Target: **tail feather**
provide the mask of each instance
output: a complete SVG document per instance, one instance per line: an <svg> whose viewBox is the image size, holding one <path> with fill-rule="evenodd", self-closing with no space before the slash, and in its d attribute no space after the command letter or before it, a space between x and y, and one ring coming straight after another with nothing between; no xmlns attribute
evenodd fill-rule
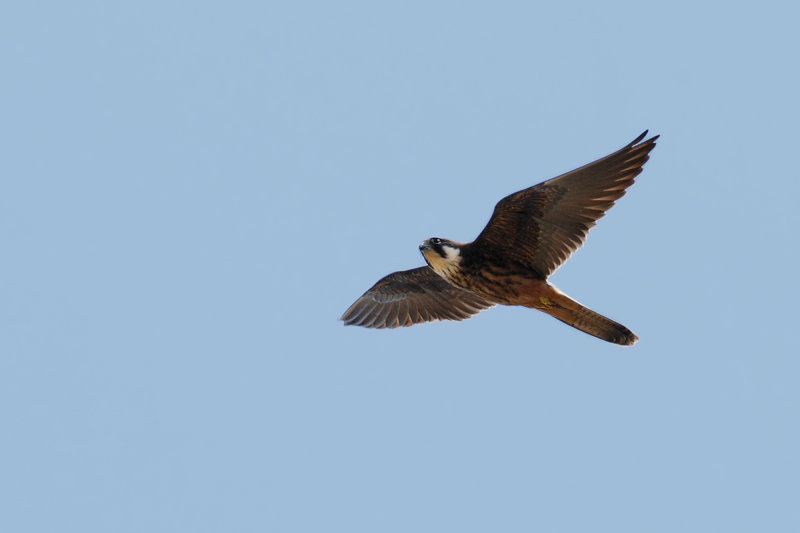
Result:
<svg viewBox="0 0 800 533"><path fill-rule="evenodd" d="M638 340L637 336L626 327L586 307L552 287L554 292L548 297L541 299L542 305L537 308L571 326L595 337L620 345L632 345Z"/></svg>

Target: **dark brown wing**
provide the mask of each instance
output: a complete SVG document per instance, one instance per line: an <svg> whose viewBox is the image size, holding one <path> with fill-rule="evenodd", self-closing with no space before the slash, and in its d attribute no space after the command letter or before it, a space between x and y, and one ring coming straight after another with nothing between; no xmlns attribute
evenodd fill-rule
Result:
<svg viewBox="0 0 800 533"><path fill-rule="evenodd" d="M395 272L381 279L350 306L340 319L347 325L357 325L375 328L391 328L436 320L463 320L494 304L472 293L451 285L427 266L414 269Z"/></svg>
<svg viewBox="0 0 800 533"><path fill-rule="evenodd" d="M546 278L583 244L588 232L634 181L655 145L658 135L640 143L646 135L647 130L631 143L614 153L582 167L506 197L499 201L487 226L470 247L481 258L490 258L499 264L518 265L533 269Z"/></svg>

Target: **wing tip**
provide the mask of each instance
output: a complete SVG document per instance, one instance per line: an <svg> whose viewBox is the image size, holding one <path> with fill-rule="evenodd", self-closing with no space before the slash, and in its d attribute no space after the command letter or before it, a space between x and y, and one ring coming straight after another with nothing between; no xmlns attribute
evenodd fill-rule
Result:
<svg viewBox="0 0 800 533"><path fill-rule="evenodd" d="M660 138L660 134L655 135L652 137L643 141L648 134L650 130L646 129L636 138L629 144L629 147L633 147L639 145L643 145L648 144L655 145L655 141Z"/></svg>

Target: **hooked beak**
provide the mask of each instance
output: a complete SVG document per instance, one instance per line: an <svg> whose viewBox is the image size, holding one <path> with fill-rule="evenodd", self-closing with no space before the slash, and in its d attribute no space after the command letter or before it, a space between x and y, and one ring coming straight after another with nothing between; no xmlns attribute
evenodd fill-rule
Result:
<svg viewBox="0 0 800 533"><path fill-rule="evenodd" d="M422 251L433 248L432 247L431 245L430 245L428 240L424 240L419 246L420 251Z"/></svg>

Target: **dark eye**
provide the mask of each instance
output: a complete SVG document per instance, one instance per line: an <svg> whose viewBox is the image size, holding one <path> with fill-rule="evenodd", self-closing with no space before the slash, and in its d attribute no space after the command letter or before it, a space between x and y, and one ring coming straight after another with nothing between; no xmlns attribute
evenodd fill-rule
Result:
<svg viewBox="0 0 800 533"><path fill-rule="evenodd" d="M440 238L432 238L430 241L432 245L440 245L442 241L441 240Z"/></svg>

